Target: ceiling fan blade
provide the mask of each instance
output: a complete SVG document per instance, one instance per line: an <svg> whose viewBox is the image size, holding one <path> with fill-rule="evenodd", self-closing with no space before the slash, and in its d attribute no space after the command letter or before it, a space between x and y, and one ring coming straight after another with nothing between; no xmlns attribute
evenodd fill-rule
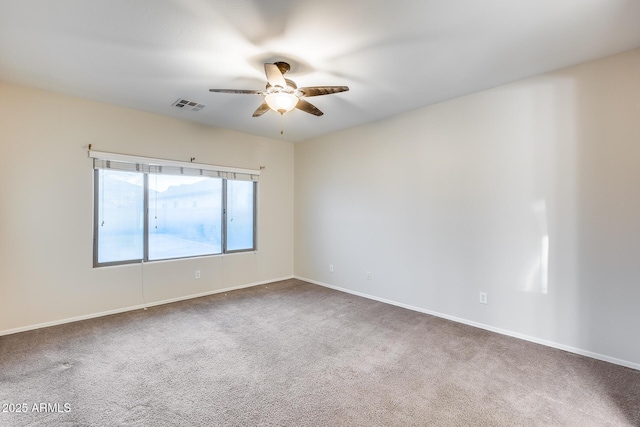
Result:
<svg viewBox="0 0 640 427"><path fill-rule="evenodd" d="M263 95L264 91L256 90L252 90L230 89L209 89L210 92L224 93L237 94L248 94Z"/></svg>
<svg viewBox="0 0 640 427"><path fill-rule="evenodd" d="M331 94L348 91L350 89L346 86L318 86L314 87L305 87L297 89L306 97L325 95Z"/></svg>
<svg viewBox="0 0 640 427"><path fill-rule="evenodd" d="M270 109L270 108L266 102L265 102L259 106L253 114L252 118L253 117L258 117L262 115Z"/></svg>
<svg viewBox="0 0 640 427"><path fill-rule="evenodd" d="M287 84L284 78L282 73L276 64L266 63L264 65L265 69L265 73L269 84L273 87L278 86L282 88L286 88Z"/></svg>
<svg viewBox="0 0 640 427"><path fill-rule="evenodd" d="M322 116L324 113L312 104L304 100L300 99L297 104L296 108L313 115L318 116Z"/></svg>

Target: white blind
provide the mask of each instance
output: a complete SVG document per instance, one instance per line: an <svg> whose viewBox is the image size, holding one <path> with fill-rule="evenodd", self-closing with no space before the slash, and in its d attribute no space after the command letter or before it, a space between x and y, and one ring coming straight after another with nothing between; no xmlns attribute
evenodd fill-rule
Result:
<svg viewBox="0 0 640 427"><path fill-rule="evenodd" d="M201 176L223 178L235 180L255 181L259 181L260 170L237 168L221 166L143 157L112 153L94 151L90 150L89 157L93 159L94 169L109 169L145 173L179 175Z"/></svg>

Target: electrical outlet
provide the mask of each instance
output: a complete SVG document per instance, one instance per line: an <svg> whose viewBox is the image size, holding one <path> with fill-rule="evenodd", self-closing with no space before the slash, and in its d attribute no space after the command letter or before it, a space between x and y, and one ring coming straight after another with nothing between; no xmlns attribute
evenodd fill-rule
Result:
<svg viewBox="0 0 640 427"><path fill-rule="evenodd" d="M488 296L486 292L480 292L479 295L479 302L482 304L488 304Z"/></svg>
<svg viewBox="0 0 640 427"><path fill-rule="evenodd" d="M329 272L334 272L334 267L331 263L329 266Z"/></svg>
<svg viewBox="0 0 640 427"><path fill-rule="evenodd" d="M372 280L372 273L369 271L367 271L366 274L366 279L370 281Z"/></svg>
<svg viewBox="0 0 640 427"><path fill-rule="evenodd" d="M195 273L195 279L199 279L201 278L201 274L200 270L196 270Z"/></svg>

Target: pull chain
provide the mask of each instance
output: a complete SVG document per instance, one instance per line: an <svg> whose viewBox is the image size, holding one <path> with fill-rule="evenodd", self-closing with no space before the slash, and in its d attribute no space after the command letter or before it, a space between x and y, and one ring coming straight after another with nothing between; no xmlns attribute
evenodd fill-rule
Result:
<svg viewBox="0 0 640 427"><path fill-rule="evenodd" d="M107 174L102 170L100 170L99 174L101 175L100 178L101 191L100 192L101 199L100 204L100 208L101 212L100 215L102 219L101 226L103 228L105 223L104 218L104 188L105 184L104 182L106 178L105 175Z"/></svg>
<svg viewBox="0 0 640 427"><path fill-rule="evenodd" d="M282 138L283 138L284 128L284 115L285 114L281 113L281 131L280 133Z"/></svg>
<svg viewBox="0 0 640 427"><path fill-rule="evenodd" d="M154 202L155 206L154 208L155 230L157 230L158 226L157 227L157 222L158 196L158 183L157 185L158 179L158 173L156 173L155 176L155 187Z"/></svg>

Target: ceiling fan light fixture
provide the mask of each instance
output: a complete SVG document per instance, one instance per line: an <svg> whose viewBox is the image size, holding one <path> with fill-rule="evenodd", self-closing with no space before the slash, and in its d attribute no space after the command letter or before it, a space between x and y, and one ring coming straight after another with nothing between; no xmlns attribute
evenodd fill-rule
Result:
<svg viewBox="0 0 640 427"><path fill-rule="evenodd" d="M284 74L290 70L289 64L282 62L275 63L265 63L265 74L267 78L267 82L265 90L227 89L209 89L210 92L259 95L264 96L264 102L253 112L253 117L259 117L266 113L270 109L282 115L296 108L303 112L316 116L322 116L323 112L303 98L308 97L312 97L333 94L347 91L350 89L346 86L312 86L300 88L291 80L284 78Z"/></svg>
<svg viewBox="0 0 640 427"><path fill-rule="evenodd" d="M298 97L293 94L285 92L275 92L265 96L265 101L271 109L282 114L290 111L295 108L298 102Z"/></svg>

